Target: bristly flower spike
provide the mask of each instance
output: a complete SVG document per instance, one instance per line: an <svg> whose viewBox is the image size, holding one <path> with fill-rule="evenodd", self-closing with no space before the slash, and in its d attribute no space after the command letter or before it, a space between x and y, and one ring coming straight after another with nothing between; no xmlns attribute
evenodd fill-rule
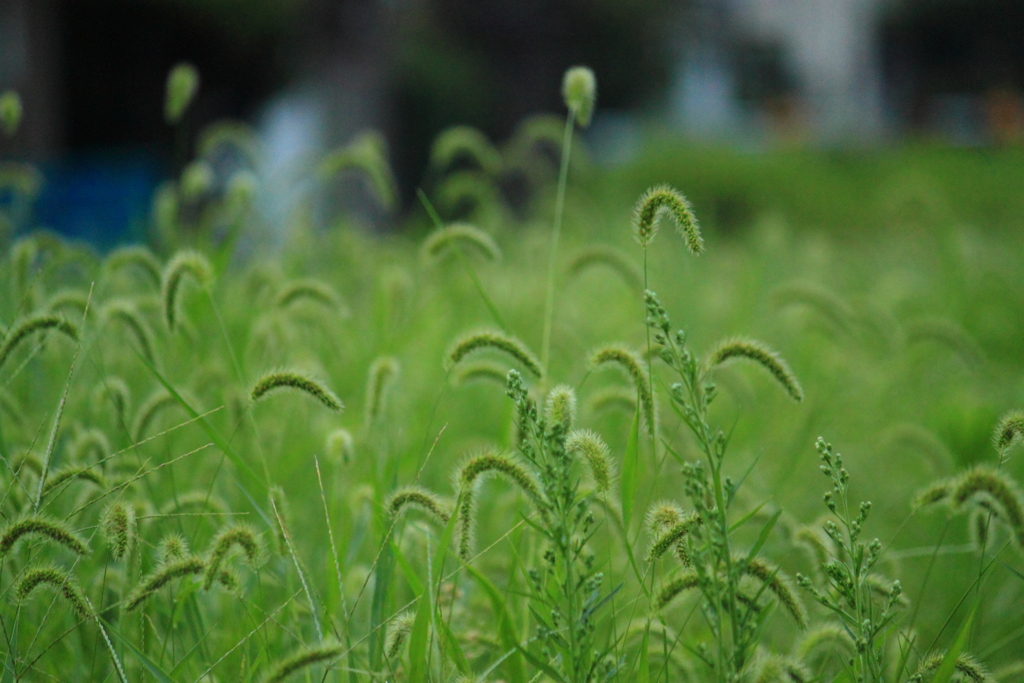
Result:
<svg viewBox="0 0 1024 683"><path fill-rule="evenodd" d="M547 396L545 406L545 419L549 427L559 427L563 435L568 434L576 422L577 402L575 391L570 385L560 384L553 388Z"/></svg>
<svg viewBox="0 0 1024 683"><path fill-rule="evenodd" d="M393 518L403 513L407 507L414 507L426 513L436 521L443 525L447 524L451 515L451 506L439 496L425 489L415 486L409 486L398 489L389 496L385 504L385 508Z"/></svg>
<svg viewBox="0 0 1024 683"><path fill-rule="evenodd" d="M199 73L193 64L183 62L178 64L169 72L166 85L165 106L165 120L172 125L177 124L198 91L199 83Z"/></svg>
<svg viewBox="0 0 1024 683"><path fill-rule="evenodd" d="M366 393L365 416L367 427L371 426L383 412L390 390L397 380L400 369L400 363L395 357L385 356L376 359L371 365L368 374Z"/></svg>
<svg viewBox="0 0 1024 683"><path fill-rule="evenodd" d="M38 566L27 569L21 576L14 589L14 594L19 602L27 600L37 587L44 585L48 585L59 592L79 619L86 620L92 618L93 614L92 606L71 575L64 570L53 566Z"/></svg>
<svg viewBox="0 0 1024 683"><path fill-rule="evenodd" d="M274 391L285 389L300 391L315 399L326 408L335 412L341 412L344 406L338 397L321 382L292 370L281 370L268 372L254 384L250 392L251 399L255 402L262 400L266 395Z"/></svg>
<svg viewBox="0 0 1024 683"><path fill-rule="evenodd" d="M329 433L325 440L325 452L329 461L336 465L349 465L353 460L355 451L354 440L350 432L343 428L338 428Z"/></svg>
<svg viewBox="0 0 1024 683"><path fill-rule="evenodd" d="M248 563L252 566L256 566L261 562L264 552L263 544L261 538L251 526L243 524L237 524L221 530L211 542L211 549L207 558L204 579L204 589L209 590L220 575L222 564L230 551L236 546L241 549Z"/></svg>
<svg viewBox="0 0 1024 683"><path fill-rule="evenodd" d="M193 556L168 561L159 566L156 571L144 578L132 593L128 596L126 610L133 611L159 590L173 581L187 576L203 574L204 564L201 558Z"/></svg>
<svg viewBox="0 0 1024 683"><path fill-rule="evenodd" d="M776 353L760 342L744 338L734 338L722 342L711 355L708 363L711 368L721 365L730 360L738 358L747 359L760 365L770 373L788 393L792 399L799 402L803 399L803 391L796 377L783 359Z"/></svg>
<svg viewBox="0 0 1024 683"><path fill-rule="evenodd" d="M639 397L640 414L649 434L653 436L656 432L657 420L655 404L648 377L642 368L641 361L635 353L622 346L609 346L598 350L591 355L591 364L596 367L604 365L614 365L625 371L630 378Z"/></svg>
<svg viewBox="0 0 1024 683"><path fill-rule="evenodd" d="M575 66L566 71L563 79L562 90L563 99L567 108L573 113L577 125L584 129L589 125L593 114L596 98L596 79L592 70L584 66Z"/></svg>
<svg viewBox="0 0 1024 683"><path fill-rule="evenodd" d="M609 448L602 438L595 432L586 429L571 431L566 442L566 451L571 454L578 454L582 455L589 468L596 487L599 492L606 492L610 490L615 476Z"/></svg>
<svg viewBox="0 0 1024 683"><path fill-rule="evenodd" d="M135 546L138 538L137 521L134 506L129 503L118 501L108 506L102 516L100 524L102 532L110 549L113 558L116 562L127 557Z"/></svg>
<svg viewBox="0 0 1024 683"><path fill-rule="evenodd" d="M16 520L7 525L0 534L0 561L5 557L23 536L41 536L59 545L63 546L78 555L84 555L89 552L86 541L79 536L64 523L48 517L39 515L34 515Z"/></svg>
<svg viewBox="0 0 1024 683"><path fill-rule="evenodd" d="M344 653L344 648L339 644L327 643L318 647L312 648L303 648L296 653L276 663L269 675L264 679L262 683L279 683L294 673L302 669L315 664L337 658Z"/></svg>
<svg viewBox="0 0 1024 683"><path fill-rule="evenodd" d="M170 330L174 331L176 322L178 301L181 285L185 276L190 275L202 286L207 286L213 276L213 270L208 259L199 252L188 250L177 253L167 265L162 274L161 296L165 319Z"/></svg>
<svg viewBox="0 0 1024 683"><path fill-rule="evenodd" d="M1024 441L1024 411L1015 410L1007 413L1000 419L993 433L993 441L997 450L1002 458L1008 449L1016 443Z"/></svg>
<svg viewBox="0 0 1024 683"><path fill-rule="evenodd" d="M21 98L18 93L12 90L4 91L0 98L0 127L8 137L13 137L19 127L22 117L23 111Z"/></svg>
<svg viewBox="0 0 1024 683"><path fill-rule="evenodd" d="M49 314L44 314L27 318L9 330L0 347L0 368L4 364L10 355L18 345L33 333L51 330L59 332L76 342L79 340L80 333L77 327L60 316Z"/></svg>
<svg viewBox="0 0 1024 683"><path fill-rule="evenodd" d="M697 220L687 199L676 190L666 185L660 185L647 190L641 197L635 208L633 221L635 237L645 248L656 235L658 222L662 215L667 214L673 219L690 252L694 255L700 255L704 250L704 244Z"/></svg>
<svg viewBox="0 0 1024 683"><path fill-rule="evenodd" d="M485 349L491 349L503 352L517 361L538 378L543 377L544 373L541 363L523 342L498 330L484 330L461 337L449 350L446 356L446 368L451 369L469 355Z"/></svg>

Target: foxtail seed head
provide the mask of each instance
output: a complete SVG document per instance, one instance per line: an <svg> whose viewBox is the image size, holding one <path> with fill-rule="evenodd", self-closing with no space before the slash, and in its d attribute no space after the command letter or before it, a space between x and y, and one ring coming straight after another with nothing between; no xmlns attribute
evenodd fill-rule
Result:
<svg viewBox="0 0 1024 683"><path fill-rule="evenodd" d="M367 426L371 425L379 418L383 411L390 391L397 380L400 370L400 363L395 357L385 356L374 360L369 368L366 391L365 417Z"/></svg>
<svg viewBox="0 0 1024 683"><path fill-rule="evenodd" d="M638 291L643 291L643 274L634 262L618 249L605 245L594 245L580 250L572 260L567 268L568 274L573 277L594 266L604 266L614 272L630 287Z"/></svg>
<svg viewBox="0 0 1024 683"><path fill-rule="evenodd" d="M974 683L996 683L992 677L985 668L970 653L962 653L957 658L955 664L955 670ZM921 661L916 672L908 679L908 683L921 683L927 679L939 668L945 657L946 651L937 651L926 656Z"/></svg>
<svg viewBox="0 0 1024 683"><path fill-rule="evenodd" d="M800 402L803 398L803 391L797 379L784 360L776 353L760 342L744 338L732 338L720 343L709 359L709 367L713 368L733 359L740 358L747 359L760 365L770 373L788 393L793 400Z"/></svg>
<svg viewBox="0 0 1024 683"><path fill-rule="evenodd" d="M1000 419L993 433L993 441L997 450L1001 455L1010 448L1013 444L1024 441L1024 411L1015 410L1007 413Z"/></svg>
<svg viewBox="0 0 1024 683"><path fill-rule="evenodd" d="M449 128L441 132L435 139L431 148L430 161L431 167L443 173L456 159L465 158L471 160L490 176L498 175L504 163L500 153L486 136L476 128L461 125Z"/></svg>
<svg viewBox="0 0 1024 683"><path fill-rule="evenodd" d="M166 122L172 125L177 124L198 91L199 83L199 72L191 63L182 62L174 66L169 73L166 84L165 106L164 111Z"/></svg>
<svg viewBox="0 0 1024 683"><path fill-rule="evenodd" d="M816 678L799 659L789 656L774 654L769 654L761 657L754 667L756 674L753 683L775 683L782 681L789 683L808 683Z"/></svg>
<svg viewBox="0 0 1024 683"><path fill-rule="evenodd" d="M651 390L650 381L643 369L639 357L632 351L622 346L609 346L596 350L591 357L591 364L595 367L606 365L614 365L624 371L629 377L633 384L639 398L640 415L648 433L653 436L656 432L657 419L654 400Z"/></svg>
<svg viewBox="0 0 1024 683"><path fill-rule="evenodd" d="M67 321L63 317L52 314L41 314L24 319L9 329L6 336L0 344L0 368L4 364L10 355L20 343L34 333L51 330L59 332L73 341L79 341L80 334L77 326Z"/></svg>
<svg viewBox="0 0 1024 683"><path fill-rule="evenodd" d="M1005 473L987 466L979 466L960 476L952 486L950 497L950 505L955 510L961 510L967 502L973 500L981 504L989 502L996 506L999 519L1004 521L1010 528L1018 547L1024 548L1024 500L1014 481Z"/></svg>
<svg viewBox="0 0 1024 683"><path fill-rule="evenodd" d="M173 332L175 327L181 285L185 276L189 275L197 281L203 287L207 286L213 277L213 269L208 259L199 252L188 250L177 253L165 267L162 274L161 285L161 298L164 311L164 316L169 329Z"/></svg>
<svg viewBox="0 0 1024 683"><path fill-rule="evenodd" d="M540 362L524 343L514 337L497 330L483 330L460 338L449 350L446 357L446 368L450 369L458 364L469 355L481 350L490 349L502 352L514 359L538 378L543 377L544 372Z"/></svg>
<svg viewBox="0 0 1024 683"><path fill-rule="evenodd" d="M672 218L678 231L685 240L688 250L694 255L700 255L704 250L704 244L697 220L687 199L676 190L666 185L660 185L647 190L640 198L635 208L633 221L635 238L645 247L652 241L657 231L658 223L662 215L667 214Z"/></svg>
<svg viewBox="0 0 1024 683"><path fill-rule="evenodd" d="M157 570L141 580L139 584L128 597L126 607L127 611L133 611L158 591L172 582L185 577L203 573L204 564L201 558L193 556L167 561L160 565Z"/></svg>
<svg viewBox="0 0 1024 683"><path fill-rule="evenodd" d="M407 611L398 615L388 624L385 641L385 651L388 659L394 659L400 655L407 639L412 629L415 619L415 612L411 611Z"/></svg>
<svg viewBox="0 0 1024 683"><path fill-rule="evenodd" d="M269 393L283 389L288 389L302 392L316 400L329 410L340 413L343 409L343 404L334 393L319 381L292 370L286 370L272 371L267 373L254 384L250 392L250 397L255 403L261 400Z"/></svg>
<svg viewBox="0 0 1024 683"><path fill-rule="evenodd" d="M182 171L179 184L181 197L187 202L197 202L211 191L216 181L216 176L213 168L209 162L200 159L190 162Z"/></svg>
<svg viewBox="0 0 1024 683"><path fill-rule="evenodd" d="M828 652L841 651L848 655L855 651L855 644L844 626L836 623L826 623L811 630L800 640L795 649L796 656L802 660L807 660L810 655L820 648Z"/></svg>
<svg viewBox="0 0 1024 683"><path fill-rule="evenodd" d="M109 440L102 430L96 428L89 428L79 433L71 443L68 450L70 462L104 465L104 461L112 452Z"/></svg>
<svg viewBox="0 0 1024 683"><path fill-rule="evenodd" d="M596 79L592 70L584 66L575 66L566 71L563 79L562 90L563 99L568 110L573 113L577 125L581 127L587 127L590 123L593 114L596 98Z"/></svg>
<svg viewBox="0 0 1024 683"><path fill-rule="evenodd" d="M483 477L496 475L504 478L515 485L539 508L545 504L537 483L522 466L506 456L498 453L486 451L467 459L457 471L454 478L454 485L459 494L457 512L460 530L458 553L465 562L470 559L472 552L472 540L475 523L475 489L477 484Z"/></svg>
<svg viewBox="0 0 1024 683"><path fill-rule="evenodd" d="M478 381L491 381L504 386L509 368L504 364L490 360L483 359L481 360L467 361L461 364L452 373L452 383L458 387L468 383Z"/></svg>
<svg viewBox="0 0 1024 683"><path fill-rule="evenodd" d="M42 490L42 496L45 497L54 490L69 482L76 480L88 481L100 488L105 488L106 484L102 476L99 472L93 471L89 466L72 465L68 465L54 472L47 478Z"/></svg>
<svg viewBox="0 0 1024 683"><path fill-rule="evenodd" d="M447 524L451 515L451 505L436 494L420 487L408 486L394 491L387 499L385 507L392 517L397 517L409 507L414 507L424 512L435 521L443 525Z"/></svg>
<svg viewBox="0 0 1024 683"><path fill-rule="evenodd" d="M577 430L570 431L566 444L566 451L570 454L578 454L582 455L589 468L597 490L602 493L610 490L615 476L613 463L611 459L609 447L597 433L590 430Z"/></svg>
<svg viewBox="0 0 1024 683"><path fill-rule="evenodd" d="M85 620L94 617L92 606L72 576L63 569L53 566L36 566L28 569L21 575L14 589L14 595L19 602L26 601L39 586L48 585L59 592L78 619Z"/></svg>
<svg viewBox="0 0 1024 683"><path fill-rule="evenodd" d="M738 557L734 561L741 564L743 574L751 576L765 585L768 591L775 595L779 602L790 614L801 629L805 629L807 625L807 612L803 605L797 597L788 576L777 567L759 557L748 558Z"/></svg>
<svg viewBox="0 0 1024 683"><path fill-rule="evenodd" d="M949 502L951 491L951 484L946 480L934 483L918 493L915 497L912 507L914 510L939 503Z"/></svg>
<svg viewBox="0 0 1024 683"><path fill-rule="evenodd" d="M354 458L355 451L354 440L350 432L343 428L338 428L328 434L325 441L325 452L329 461L336 465L347 465L351 463Z"/></svg>
<svg viewBox="0 0 1024 683"><path fill-rule="evenodd" d="M0 562L8 554L23 536L40 536L51 542L64 547L78 555L86 555L89 551L86 541L79 536L63 522L41 515L32 515L13 521L6 525L0 535Z"/></svg>
<svg viewBox="0 0 1024 683"><path fill-rule="evenodd" d="M701 518L695 513L691 513L678 522L670 526L652 538L652 542L648 551L647 562L654 562L661 558L665 553L685 540L685 538L701 525Z"/></svg>
<svg viewBox="0 0 1024 683"><path fill-rule="evenodd" d="M654 605L656 610L660 610L665 608L669 604L679 595L686 591L696 588L700 585L700 577L694 572L687 571L680 575L664 586L655 598Z"/></svg>
<svg viewBox="0 0 1024 683"><path fill-rule="evenodd" d="M343 171L357 171L362 173L369 181L376 199L387 210L394 206L397 192L394 176L388 161L388 152L386 140L380 132L373 130L360 132L349 144L328 154L320 163L317 172L322 180L326 180Z"/></svg>
<svg viewBox="0 0 1024 683"><path fill-rule="evenodd" d="M51 296L47 302L46 307L49 311L59 315L62 309L70 309L80 318L86 313L89 302L89 298L87 293L81 290L68 288L57 291Z"/></svg>
<svg viewBox="0 0 1024 683"><path fill-rule="evenodd" d="M431 263L437 261L444 255L451 252L456 246L467 245L473 248L491 261L500 261L502 257L502 252L496 241L487 233L473 225L462 222L456 222L437 229L430 233L424 241L421 249L422 259L425 263Z"/></svg>
<svg viewBox="0 0 1024 683"><path fill-rule="evenodd" d="M111 552L113 558L116 562L127 557L135 546L138 538L137 521L134 506L129 503L118 501L109 505L104 512L100 522L101 530Z"/></svg>
<svg viewBox="0 0 1024 683"><path fill-rule="evenodd" d="M299 301L308 301L338 311L343 311L345 308L340 298L333 288L320 280L306 278L292 281L279 292L274 302L275 307L286 308Z"/></svg>
<svg viewBox="0 0 1024 683"><path fill-rule="evenodd" d="M184 558L189 555L189 545L187 539L179 533L172 532L161 538L157 546L155 554L155 559L158 566L162 566Z"/></svg>
<svg viewBox="0 0 1024 683"><path fill-rule="evenodd" d="M340 645L328 642L318 647L312 648L302 648L294 654L276 663L271 671L262 683L279 683L294 673L309 666L334 659L344 654L344 648Z"/></svg>
<svg viewBox="0 0 1024 683"><path fill-rule="evenodd" d="M247 562L252 566L258 566L262 560L264 552L263 543L261 537L251 526L244 524L237 524L222 529L212 541L206 563L204 579L204 589L209 590L221 574L221 566L231 550L235 547L240 548Z"/></svg>
<svg viewBox="0 0 1024 683"><path fill-rule="evenodd" d="M104 263L104 270L112 273L127 267L133 266L139 269L159 287L161 280L161 271L162 267L159 261L147 247L137 245L118 248L108 256Z"/></svg>
<svg viewBox="0 0 1024 683"><path fill-rule="evenodd" d="M569 433L576 421L577 401L575 392L570 385L560 384L553 388L548 394L545 404L545 420L550 428L559 427L563 435Z"/></svg>
<svg viewBox="0 0 1024 683"><path fill-rule="evenodd" d="M4 91L0 98L0 127L8 137L13 137L19 127L22 117L23 111L21 99L18 93L12 90Z"/></svg>
<svg viewBox="0 0 1024 683"><path fill-rule="evenodd" d="M108 400L114 411L115 423L121 424L126 422L128 412L131 406L131 392L124 380L115 376L108 376L100 381L93 394L94 402L97 407L102 407Z"/></svg>
<svg viewBox="0 0 1024 683"><path fill-rule="evenodd" d="M136 442L140 441L144 438L147 428L156 416L162 411L176 404L176 398L165 389L160 388L154 391L139 408L136 414L131 433L133 438Z"/></svg>
<svg viewBox="0 0 1024 683"><path fill-rule="evenodd" d="M151 365L155 363L153 335L148 324L138 311L134 304L127 300L114 300L104 305L101 315L105 321L117 321L125 326L133 335L140 352Z"/></svg>

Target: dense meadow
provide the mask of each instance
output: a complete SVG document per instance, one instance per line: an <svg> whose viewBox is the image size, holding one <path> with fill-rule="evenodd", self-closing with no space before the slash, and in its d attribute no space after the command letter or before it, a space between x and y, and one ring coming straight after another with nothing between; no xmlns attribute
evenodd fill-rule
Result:
<svg viewBox="0 0 1024 683"><path fill-rule="evenodd" d="M279 225L261 218L258 141L241 123L214 124L189 143L193 160L155 195L147 242L104 253L37 228L3 232L0 277L0 681L283 681L877 681L1024 681L1024 448L1024 156L1019 149L949 150L923 141L893 150L739 152L688 147L660 138L628 164L604 167L590 160L586 138L594 88L588 72L570 70L565 85L567 115L535 117L500 145L461 126L439 133L415 204L399 211L383 138L370 132L309 165L304 193ZM29 166L4 162L5 226L26 216L39 179ZM168 122L177 126L195 85L186 69L169 78Z"/></svg>

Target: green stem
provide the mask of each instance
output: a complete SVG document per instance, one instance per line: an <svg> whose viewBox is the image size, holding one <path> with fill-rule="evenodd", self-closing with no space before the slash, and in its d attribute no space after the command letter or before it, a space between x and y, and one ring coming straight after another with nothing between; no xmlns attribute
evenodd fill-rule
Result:
<svg viewBox="0 0 1024 683"><path fill-rule="evenodd" d="M560 236L569 162L571 151L572 136L574 128L574 113L570 110L567 116L564 131L559 177L556 198L555 211L549 258L542 350L542 364L545 368L548 366L553 318L556 267L557 263L557 254Z"/></svg>

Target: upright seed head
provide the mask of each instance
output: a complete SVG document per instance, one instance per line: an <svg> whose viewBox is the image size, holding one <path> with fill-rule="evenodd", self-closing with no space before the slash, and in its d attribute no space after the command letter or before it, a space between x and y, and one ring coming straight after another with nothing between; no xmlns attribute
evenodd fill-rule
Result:
<svg viewBox="0 0 1024 683"><path fill-rule="evenodd" d="M0 98L0 126L8 137L13 137L19 127L23 113L23 109L21 99L19 94L12 90L4 91Z"/></svg>
<svg viewBox="0 0 1024 683"><path fill-rule="evenodd" d="M63 569L53 566L36 566L28 569L21 574L14 588L14 595L19 602L27 600L38 586L48 585L58 591L77 617L83 621L94 617L91 603L71 575Z"/></svg>
<svg viewBox="0 0 1024 683"><path fill-rule="evenodd" d="M776 353L760 342L744 338L732 338L720 343L711 355L709 362L709 367L713 368L723 364L730 360L738 358L747 359L760 365L770 373L788 393L793 400L800 402L803 398L803 391L796 377L782 358Z"/></svg>
<svg viewBox="0 0 1024 683"><path fill-rule="evenodd" d="M645 247L652 241L656 233L659 219L666 214L672 218L692 255L700 255L704 250L704 244L697 220L687 199L676 190L666 185L661 185L649 189L640 198L635 208L633 222L635 238Z"/></svg>
<svg viewBox="0 0 1024 683"><path fill-rule="evenodd" d="M250 397L255 402L262 400L267 394L279 390L286 389L299 391L311 397L333 412L342 412L343 404L334 393L321 382L308 376L293 370L284 369L266 373L255 383L250 391Z"/></svg>
<svg viewBox="0 0 1024 683"><path fill-rule="evenodd" d="M190 163L182 170L180 182L180 190L182 198L188 202L196 202L210 192L216 181L214 169L207 161L200 159Z"/></svg>
<svg viewBox="0 0 1024 683"><path fill-rule="evenodd" d="M199 72L191 63L182 62L174 66L168 74L165 99L165 120L172 125L177 124L198 91L199 83Z"/></svg>
<svg viewBox="0 0 1024 683"><path fill-rule="evenodd" d="M397 380L400 369L400 363L395 357L385 356L374 360L369 369L366 390L365 418L367 426L372 425L380 416L384 409L388 395L391 389Z"/></svg>
<svg viewBox="0 0 1024 683"><path fill-rule="evenodd" d="M109 547L114 560L119 561L129 555L136 544L138 537L136 513L133 504L117 501L108 506L102 515L100 524L103 535Z"/></svg>
<svg viewBox="0 0 1024 683"><path fill-rule="evenodd" d="M189 545L187 540L181 534L175 533L169 533L161 538L156 548L155 559L158 567L185 558L189 553Z"/></svg>
<svg viewBox="0 0 1024 683"><path fill-rule="evenodd" d="M336 465L348 465L353 461L355 453L354 440L350 432L343 428L337 428L328 434L325 440L325 451L328 461Z"/></svg>
<svg viewBox="0 0 1024 683"><path fill-rule="evenodd" d="M394 659L400 655L403 647L412 629L415 618L415 613L410 610L398 615L388 624L385 641L385 651L388 659Z"/></svg>
<svg viewBox="0 0 1024 683"><path fill-rule="evenodd" d="M576 421L577 401L575 392L570 385L560 384L553 388L547 396L545 406L545 419L550 427L558 426L563 434L568 434Z"/></svg>
<svg viewBox="0 0 1024 683"><path fill-rule="evenodd" d="M192 276L201 286L206 287L213 278L213 269L208 259L199 252L188 250L177 253L165 267L162 274L161 297L165 317L169 330L174 332L181 286L186 275Z"/></svg>
<svg viewBox="0 0 1024 683"><path fill-rule="evenodd" d="M584 66L575 66L566 71L563 79L562 92L564 102L569 111L573 113L578 126L587 127L590 123L593 114L596 98L596 79L592 70Z"/></svg>

